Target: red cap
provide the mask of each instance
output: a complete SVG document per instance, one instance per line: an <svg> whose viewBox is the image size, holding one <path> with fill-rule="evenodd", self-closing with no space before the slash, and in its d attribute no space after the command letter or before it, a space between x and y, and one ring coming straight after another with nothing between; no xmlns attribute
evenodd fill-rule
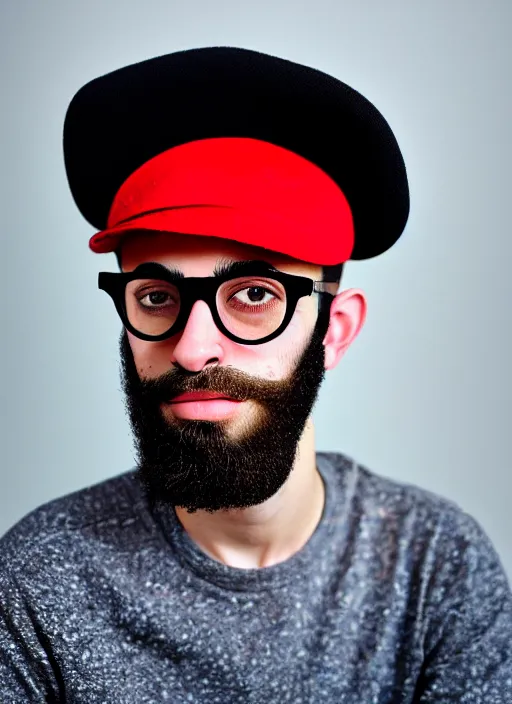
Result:
<svg viewBox="0 0 512 704"><path fill-rule="evenodd" d="M150 159L128 177L117 192L109 212L106 229L93 235L89 242L90 249L96 253L114 252L124 235L134 230L162 231L224 238L282 253L301 260L323 265L340 264L350 258L354 245L354 229L352 213L343 192L331 177L316 165L288 149L258 139L233 137L221 137L194 141L176 146Z"/></svg>

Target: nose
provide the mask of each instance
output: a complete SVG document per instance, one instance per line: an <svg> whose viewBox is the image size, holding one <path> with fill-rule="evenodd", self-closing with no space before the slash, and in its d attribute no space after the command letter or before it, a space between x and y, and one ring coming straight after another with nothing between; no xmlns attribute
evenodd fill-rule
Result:
<svg viewBox="0 0 512 704"><path fill-rule="evenodd" d="M192 308L186 325L182 332L178 334L178 341L174 347L172 359L182 367L192 372L198 372L213 362L221 363L224 353L222 344L223 336L215 324L208 306L204 301L199 300L195 302Z"/></svg>

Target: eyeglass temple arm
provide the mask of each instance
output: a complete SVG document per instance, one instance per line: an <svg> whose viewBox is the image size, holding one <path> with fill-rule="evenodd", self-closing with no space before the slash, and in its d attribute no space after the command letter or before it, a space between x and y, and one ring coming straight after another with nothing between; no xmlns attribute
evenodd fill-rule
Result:
<svg viewBox="0 0 512 704"><path fill-rule="evenodd" d="M337 294L339 286L339 282L335 282L313 281L313 291L319 293L328 293L334 296Z"/></svg>

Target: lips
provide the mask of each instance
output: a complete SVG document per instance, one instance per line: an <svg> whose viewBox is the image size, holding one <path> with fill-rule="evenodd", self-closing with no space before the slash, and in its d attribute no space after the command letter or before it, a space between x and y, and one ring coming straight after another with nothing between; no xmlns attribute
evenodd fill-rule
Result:
<svg viewBox="0 0 512 704"><path fill-rule="evenodd" d="M219 393L204 391L198 391L181 394L172 398L169 402L174 417L183 420L191 420L220 421L227 420L239 411L239 409L242 405L241 401L235 400Z"/></svg>
<svg viewBox="0 0 512 704"><path fill-rule="evenodd" d="M204 391L198 391L194 392L189 392L181 394L171 399L169 403L180 403L196 401L204 401L221 399L230 400L234 400L224 394L214 392Z"/></svg>

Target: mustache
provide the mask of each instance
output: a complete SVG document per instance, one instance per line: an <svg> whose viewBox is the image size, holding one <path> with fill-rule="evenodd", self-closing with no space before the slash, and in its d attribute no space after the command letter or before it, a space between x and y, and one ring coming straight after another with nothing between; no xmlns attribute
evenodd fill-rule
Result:
<svg viewBox="0 0 512 704"><path fill-rule="evenodd" d="M157 404L167 402L176 396L191 392L210 392L222 394L237 401L253 400L267 403L273 401L284 401L294 382L290 379L280 380L270 380L252 376L240 370L230 367L210 367L196 373L191 373L179 368L170 369L159 377L152 379L140 379L140 392L146 401Z"/></svg>

